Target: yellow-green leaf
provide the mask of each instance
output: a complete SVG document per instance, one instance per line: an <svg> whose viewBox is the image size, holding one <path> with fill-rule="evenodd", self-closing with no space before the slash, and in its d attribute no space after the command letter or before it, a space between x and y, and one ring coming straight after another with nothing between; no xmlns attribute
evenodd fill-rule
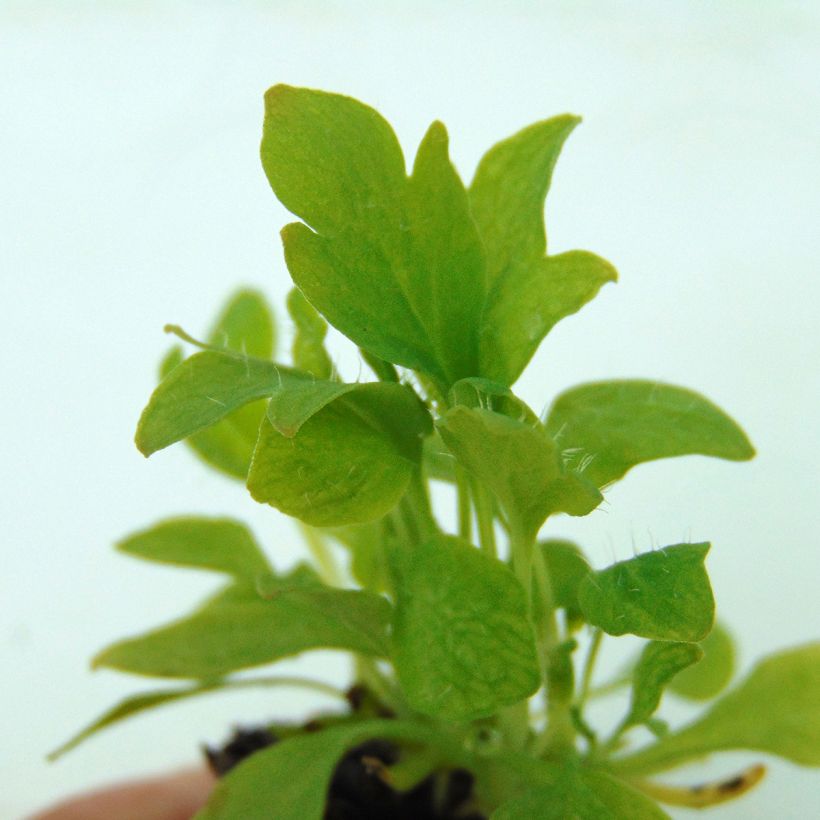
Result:
<svg viewBox="0 0 820 820"><path fill-rule="evenodd" d="M679 731L666 735L655 744L617 761L617 769L627 774L647 774L668 769L709 753L725 750L749 749L781 756L793 762L808 766L820 766L820 643L814 643L776 653L759 662L745 680L718 700L704 715Z"/></svg>
<svg viewBox="0 0 820 820"><path fill-rule="evenodd" d="M447 720L470 720L491 714L534 693L539 683L539 670L533 631L528 618L524 589L506 566L455 537L439 536L411 549L399 548L390 553L395 575L396 605L393 627L393 660L402 689L410 704L420 712Z"/></svg>
<svg viewBox="0 0 820 820"><path fill-rule="evenodd" d="M275 430L270 418L263 423L246 483L253 497L315 526L332 526L364 522L382 517L399 501L420 461L422 438L432 429L429 414L411 390L403 385L388 383L349 385L317 382L277 394L268 411L280 430Z"/></svg>
<svg viewBox="0 0 820 820"><path fill-rule="evenodd" d="M698 454L739 461L750 459L755 451L741 428L721 410L701 395L687 389L644 380L621 380L586 384L570 389L558 397L549 411L546 427L564 453L568 455L588 479L600 487L620 478L634 465L657 459L692 454Z"/></svg>
<svg viewBox="0 0 820 820"><path fill-rule="evenodd" d="M578 592L579 603L587 621L613 635L634 634L642 637L664 641L696 642L702 640L712 628L714 617L714 599L704 563L710 545L706 543L673 545L618 563L589 575L581 582Z"/></svg>

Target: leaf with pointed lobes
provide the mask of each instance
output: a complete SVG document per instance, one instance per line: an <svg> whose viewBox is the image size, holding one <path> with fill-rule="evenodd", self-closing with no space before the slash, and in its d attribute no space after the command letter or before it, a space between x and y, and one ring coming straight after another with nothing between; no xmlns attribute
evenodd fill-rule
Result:
<svg viewBox="0 0 820 820"><path fill-rule="evenodd" d="M515 382L544 338L559 320L574 313L595 296L603 284L617 280L617 272L607 261L587 251L571 251L553 256L546 256L547 242L544 220L544 204L556 162L566 139L580 121L577 116L563 115L530 125L492 148L481 160L470 189L472 211L485 248L489 286L480 342L481 374L509 385Z"/></svg>
<svg viewBox="0 0 820 820"><path fill-rule="evenodd" d="M560 395L553 404L547 417L546 428L564 452L574 455L582 466L582 474L600 488L620 478L632 467L653 460L683 455L698 454L738 461L752 459L754 450L744 432L729 416L701 395L684 388L643 380L621 380L585 384L571 389Z"/></svg>
<svg viewBox="0 0 820 820"><path fill-rule="evenodd" d="M326 319L355 343L380 358L427 374L443 387L478 372L478 330L484 306L486 273L482 247L470 210L467 193L449 159L447 133L442 123L434 123L423 138L409 179L401 149L389 124L373 109L349 97L279 84L266 93L261 159L272 189L284 206L305 222L288 225L282 232L286 261L295 285Z"/></svg>
<svg viewBox="0 0 820 820"><path fill-rule="evenodd" d="M710 547L708 543L673 545L629 559L588 575L581 583L578 592L578 600L587 622L613 635L633 634L654 640L692 642L700 641L710 632L714 621L714 598L703 562Z"/></svg>

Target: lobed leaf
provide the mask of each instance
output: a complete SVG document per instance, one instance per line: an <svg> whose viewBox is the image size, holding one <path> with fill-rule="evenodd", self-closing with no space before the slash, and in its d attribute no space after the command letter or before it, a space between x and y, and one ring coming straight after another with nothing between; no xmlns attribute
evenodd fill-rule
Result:
<svg viewBox="0 0 820 820"><path fill-rule="evenodd" d="M389 652L387 629L392 609L385 599L371 593L327 588L312 582L283 588L280 578L265 600L247 584L233 584L187 617L142 635L113 644L95 657L93 667L115 668L129 673L160 677L211 680L237 670L268 663L312 649L334 648L384 657Z"/></svg>
<svg viewBox="0 0 820 820"><path fill-rule="evenodd" d="M754 449L739 426L721 410L699 394L683 388L643 380L624 380L585 384L567 391L558 397L549 412L545 427L565 453L573 453L583 466L583 475L599 487L620 478L634 465L662 458L692 454L700 454L732 460L747 460L754 456Z"/></svg>
<svg viewBox="0 0 820 820"><path fill-rule="evenodd" d="M697 642L704 638L712 628L714 617L714 601L710 584L703 564L710 545L706 543L674 545L621 562L589 575L581 582L578 592L579 603L587 621L613 635L634 634L642 637L664 641Z"/></svg>
<svg viewBox="0 0 820 820"><path fill-rule="evenodd" d="M255 400L268 397L284 385L302 382L307 376L289 368L259 359L241 356L236 353L208 350L193 355L174 368L154 391L140 418L135 438L138 449L147 456L215 424L232 412Z"/></svg>
<svg viewBox="0 0 820 820"><path fill-rule="evenodd" d="M703 656L703 651L697 644L680 642L652 641L644 647L632 676L632 692L630 709L622 724L622 729L648 722L659 706L664 690L679 673L699 661Z"/></svg>
<svg viewBox="0 0 820 820"><path fill-rule="evenodd" d="M481 372L489 377L511 385L517 380L545 337L560 320L577 312L596 295L604 284L617 281L617 272L609 262L590 252L575 250L539 259L519 270L513 270L497 281L487 300L480 342Z"/></svg>
<svg viewBox="0 0 820 820"><path fill-rule="evenodd" d="M261 154L263 165L273 190L283 204L307 224L294 223L282 230L286 260L293 280L309 301L337 328L363 348L385 360L424 372L444 385L478 372L477 332L484 304L485 272L480 241L470 214L467 194L448 158L446 130L435 122L421 143L411 179L407 179L402 151L390 126L375 110L344 96L280 85L268 90Z"/></svg>
<svg viewBox="0 0 820 820"><path fill-rule="evenodd" d="M676 675L669 685L669 689L677 695L692 700L709 700L721 692L731 680L735 666L735 649L733 639L725 627L720 622L716 622L711 632L700 644L704 654L700 661Z"/></svg>
<svg viewBox="0 0 820 820"><path fill-rule="evenodd" d="M258 574L272 571L270 565L249 530L242 524L231 519L191 516L168 519L128 537L117 544L118 550L132 556L162 563L213 570L226 573L240 579L253 580Z"/></svg>
<svg viewBox="0 0 820 820"><path fill-rule="evenodd" d="M584 769L578 771L566 770L554 779L552 783L535 788L502 805L491 816L491 820L565 820L570 817L574 820L661 820L669 817L655 802L629 785L604 772Z"/></svg>
<svg viewBox="0 0 820 820"><path fill-rule="evenodd" d="M683 729L667 735L651 746L614 762L618 770L627 774L647 774L672 768L692 759L717 751L739 749L750 749L777 755L799 764L809 766L820 766L820 644L814 643L780 652L761 661L741 684L718 700L704 715Z"/></svg>
<svg viewBox="0 0 820 820"><path fill-rule="evenodd" d="M470 188L470 200L474 217L485 248L489 288L480 341L481 374L508 384L514 383L545 336L560 319L577 311L596 294L602 285L617 278L614 268L601 258L583 251L574 251L546 258L547 245L544 218L544 204L555 164L566 139L580 121L578 117L564 115L534 124L496 145L482 159Z"/></svg>
<svg viewBox="0 0 820 820"><path fill-rule="evenodd" d="M396 598L393 626L393 660L402 690L409 703L420 712L445 720L464 721L493 714L501 707L523 700L539 687L539 671L534 636L528 617L524 590L506 565L481 553L461 539L441 535L410 550L396 549L391 552Z"/></svg>
<svg viewBox="0 0 820 820"><path fill-rule="evenodd" d="M411 389L398 384L388 383L345 385L329 382L315 382L279 392L271 402L268 419L262 425L247 481L252 497L315 526L324 526L360 523L380 518L398 503L421 459L421 441L431 428L430 416ZM274 424L291 437L287 437L274 428Z"/></svg>

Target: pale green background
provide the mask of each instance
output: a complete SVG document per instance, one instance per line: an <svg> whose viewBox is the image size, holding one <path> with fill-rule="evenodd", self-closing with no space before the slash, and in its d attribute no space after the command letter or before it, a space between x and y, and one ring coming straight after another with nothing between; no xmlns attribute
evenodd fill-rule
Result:
<svg viewBox="0 0 820 820"><path fill-rule="evenodd" d="M609 494L609 505L584 521L557 521L552 531L577 535L599 567L640 550L689 538L715 542L708 563L722 613L740 640L743 666L779 646L818 636L817 479L819 238L820 12L817 2L659 2L651 3L174 3L6 2L0 6L0 344L0 514L3 526L0 631L3 676L0 817L16 818L47 799L96 782L192 760L200 740L218 740L233 721L252 721L320 703L290 692L217 696L164 710L106 733L55 766L45 765L42 754L115 699L152 683L106 672L90 675L85 660L107 641L177 615L214 585L211 578L145 566L111 554L112 540L163 515L185 512L230 513L249 519L280 566L297 558L294 532L277 513L254 505L241 487L205 472L179 447L144 462L131 443L134 421L151 388L167 320L202 334L219 302L239 280L261 286L281 306L288 282L276 234L287 217L268 189L257 159L263 89L280 80L350 93L380 108L412 151L433 117L449 124L454 158L466 177L491 142L538 118L569 110L586 116L560 161L548 207L551 250L587 247L614 261L623 280L553 332L518 390L539 410L565 385L593 378L643 375L699 388L742 421L761 454L750 466L694 458L643 467ZM711 814L716 818L805 818L820 815L819 781L800 768L774 762L768 782L755 795ZM342 681L346 665L330 652L282 665ZM716 758L710 772L728 775L760 754ZM350 349L338 347L339 362L349 379L358 375ZM616 666L621 645L612 640L605 659ZM686 713L668 703L664 714Z"/></svg>

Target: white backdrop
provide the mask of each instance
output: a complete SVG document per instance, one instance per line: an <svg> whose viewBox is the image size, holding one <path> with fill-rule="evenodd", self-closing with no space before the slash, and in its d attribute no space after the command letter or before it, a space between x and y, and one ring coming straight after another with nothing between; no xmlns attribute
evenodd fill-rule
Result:
<svg viewBox="0 0 820 820"><path fill-rule="evenodd" d="M820 9L817 3L423 3L142 3L8 2L0 4L0 300L3 315L0 366L0 511L3 522L0 629L3 670L0 817L16 818L58 795L107 779L165 768L193 760L199 741L220 739L232 725L317 706L320 699L284 691L216 696L166 709L111 730L51 767L42 755L103 708L153 682L87 669L87 659L106 642L178 615L215 585L211 578L144 565L112 554L110 542L165 515L188 512L233 514L250 521L280 567L299 556L295 532L279 514L254 504L241 487L206 472L179 446L144 462L131 443L135 420L153 385L156 362L169 343L160 330L167 320L202 334L222 298L239 282L261 286L279 307L289 284L276 233L287 217L270 192L258 162L262 92L280 81L349 93L375 105L390 119L409 152L435 117L448 123L456 164L468 178L484 148L527 123L568 110L585 115L559 163L547 209L551 253L578 246L597 251L618 266L622 281L553 332L517 391L539 411L563 387L594 378L646 376L695 387L741 420L760 452L754 463L741 465L695 458L643 466L610 493L606 512L556 523L552 530L578 538L599 566L641 550L689 538L714 541L708 564L722 615L739 638L744 669L766 651L815 638L818 632L817 557L818 277ZM820 813L817 782L807 770L777 762L759 793L713 812L714 818L803 818ZM331 652L284 664L341 682L347 666ZM727 773L761 755L718 758L712 771ZM343 370L356 377L349 350L336 349ZM617 664L615 640L605 659Z"/></svg>

